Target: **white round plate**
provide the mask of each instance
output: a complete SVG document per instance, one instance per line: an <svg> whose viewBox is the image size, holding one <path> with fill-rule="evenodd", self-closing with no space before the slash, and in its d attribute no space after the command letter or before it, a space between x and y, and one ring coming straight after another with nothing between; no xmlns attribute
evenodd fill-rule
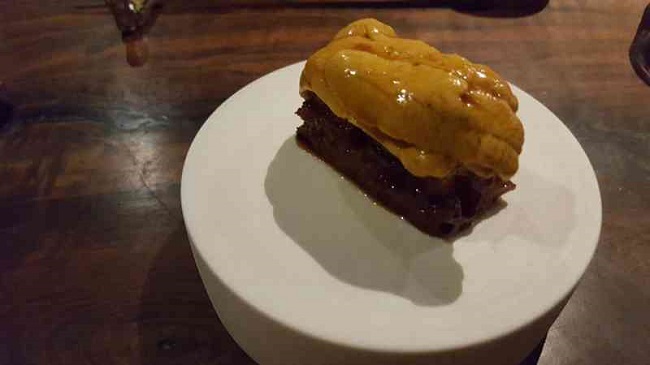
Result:
<svg viewBox="0 0 650 365"><path fill-rule="evenodd" d="M583 149L562 122L537 100L514 86L520 105L518 114L524 125L526 137L519 170L513 179L518 188L504 196L506 207L476 225L470 232L451 243L429 237L375 204L333 169L295 145L295 131L302 121L294 114L302 102L297 89L303 62L272 72L250 84L229 98L212 114L196 136L185 161L181 188L182 208L189 237L206 287L214 279L227 294L207 288L218 312L229 331L246 317L219 304L222 296L232 295L255 313L278 326L326 343L381 353L423 353L466 348L511 334L542 317L570 295L595 251L601 224L601 200L594 172ZM235 339L259 361L268 361L248 347L254 339L233 332Z"/></svg>

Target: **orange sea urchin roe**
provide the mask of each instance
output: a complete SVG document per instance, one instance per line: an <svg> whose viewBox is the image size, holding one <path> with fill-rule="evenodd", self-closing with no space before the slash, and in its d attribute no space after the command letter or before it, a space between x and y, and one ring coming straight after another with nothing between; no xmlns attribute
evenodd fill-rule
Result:
<svg viewBox="0 0 650 365"><path fill-rule="evenodd" d="M507 181L516 171L524 137L523 127L516 115L517 101L506 82L488 67L472 63L458 55L444 54L421 41L398 38L392 28L374 19L364 19L355 22L342 29L329 44L310 57L301 76L300 89L304 96L309 90L324 101L335 114L362 129L401 161L405 168L415 176L428 176L443 178L462 167L484 177L498 176Z"/></svg>

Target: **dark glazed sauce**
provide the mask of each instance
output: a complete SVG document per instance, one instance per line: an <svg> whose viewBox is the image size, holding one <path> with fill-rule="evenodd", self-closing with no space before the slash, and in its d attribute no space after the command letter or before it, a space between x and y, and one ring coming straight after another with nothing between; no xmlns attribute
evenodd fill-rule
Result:
<svg viewBox="0 0 650 365"><path fill-rule="evenodd" d="M130 66L137 67L144 65L148 59L148 50L145 37L146 34L153 25L162 8L162 0L105 0L106 5L109 7L115 19L117 26L121 33L122 39L125 44L126 58Z"/></svg>
<svg viewBox="0 0 650 365"><path fill-rule="evenodd" d="M635 37L630 48L629 53L630 61L636 73L646 84L650 86L650 4L646 8L641 20Z"/></svg>

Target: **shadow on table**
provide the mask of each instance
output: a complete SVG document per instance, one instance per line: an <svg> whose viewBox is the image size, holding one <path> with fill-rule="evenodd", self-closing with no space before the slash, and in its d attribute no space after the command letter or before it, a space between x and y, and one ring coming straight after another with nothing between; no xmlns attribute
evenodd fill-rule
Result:
<svg viewBox="0 0 650 365"><path fill-rule="evenodd" d="M9 100L10 99L6 96L6 92L4 84L0 79L0 133L9 129L10 123L13 119L15 107Z"/></svg>
<svg viewBox="0 0 650 365"><path fill-rule="evenodd" d="M543 349L546 340L546 336L535 348L520 364L521 365L537 365L542 353Z"/></svg>
<svg viewBox="0 0 650 365"><path fill-rule="evenodd" d="M185 229L181 224L161 247L157 255L150 266L150 270L143 287L141 298L139 324L139 347L142 364L193 364L250 365L255 364L234 341L220 322L205 291L194 262Z"/></svg>
<svg viewBox="0 0 650 365"><path fill-rule="evenodd" d="M243 9L309 8L313 9L326 8L446 8L477 16L488 17L521 17L535 14L543 10L548 4L550 0L417 0L413 1L399 0L381 0L377 1L363 0L344 1L340 0L315 0L277 1L273 0L263 1L236 0L222 2L210 0L193 1L191 5L177 0L166 0L165 11L174 12L186 12L205 11L224 12Z"/></svg>
<svg viewBox="0 0 650 365"><path fill-rule="evenodd" d="M456 1L446 1L448 7L460 12L483 17L501 17L508 18L529 16L540 12L548 6L549 0L472 0Z"/></svg>
<svg viewBox="0 0 650 365"><path fill-rule="evenodd" d="M232 0L228 1L210 0L195 0L191 2L176 0L165 0L163 13L227 12L242 9L266 9L270 10L284 8L308 8L312 9L327 8L443 8L452 9L456 11L482 17L521 17L533 15L543 10L548 4L550 0L408 0L355 0L351 1L335 0L296 0L292 1L272 0L259 1L249 0ZM75 8L81 10L94 10L104 5L82 5Z"/></svg>

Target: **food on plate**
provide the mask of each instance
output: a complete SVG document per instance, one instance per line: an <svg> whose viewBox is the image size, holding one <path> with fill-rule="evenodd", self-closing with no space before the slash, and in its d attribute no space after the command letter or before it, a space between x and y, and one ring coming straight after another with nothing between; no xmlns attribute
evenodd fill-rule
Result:
<svg viewBox="0 0 650 365"><path fill-rule="evenodd" d="M320 158L356 184L374 200L428 234L441 237L454 235L470 226L486 211L493 207L501 195L516 188L510 179L516 173L524 139L523 126L516 114L518 103L507 82L487 66L475 64L456 54L445 54L421 41L399 38L391 27L374 19L361 19L350 24L337 33L332 41L309 58L300 78L300 94L305 99L297 113L305 122L297 129L297 139L303 147Z"/></svg>

